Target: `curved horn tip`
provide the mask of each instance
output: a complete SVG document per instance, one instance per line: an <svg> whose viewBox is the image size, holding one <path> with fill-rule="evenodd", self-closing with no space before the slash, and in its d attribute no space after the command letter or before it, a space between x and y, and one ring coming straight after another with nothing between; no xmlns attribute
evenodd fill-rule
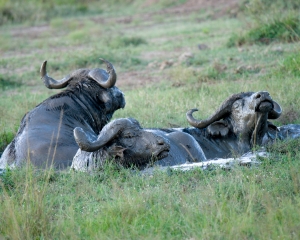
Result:
<svg viewBox="0 0 300 240"><path fill-rule="evenodd" d="M75 136L81 133L84 133L83 129L81 127L78 127L74 128L73 132Z"/></svg>
<svg viewBox="0 0 300 240"><path fill-rule="evenodd" d="M73 131L74 137L77 144L81 150L85 151L89 148L86 146L91 144L90 143L83 129L79 127L76 127Z"/></svg>
<svg viewBox="0 0 300 240"><path fill-rule="evenodd" d="M188 114L193 114L191 113L195 112L199 110L196 108L192 108L194 109L190 109L187 113Z"/></svg>
<svg viewBox="0 0 300 240"><path fill-rule="evenodd" d="M75 126L74 131L82 131L84 130L80 127L76 127Z"/></svg>
<svg viewBox="0 0 300 240"><path fill-rule="evenodd" d="M108 61L102 58L99 58L102 62L106 64L108 68L113 68L113 65Z"/></svg>
<svg viewBox="0 0 300 240"><path fill-rule="evenodd" d="M47 74L46 70L47 60L45 60L42 64L40 70L41 78L42 78Z"/></svg>
<svg viewBox="0 0 300 240"><path fill-rule="evenodd" d="M110 63L106 60L102 58L99 58L103 63L108 64Z"/></svg>

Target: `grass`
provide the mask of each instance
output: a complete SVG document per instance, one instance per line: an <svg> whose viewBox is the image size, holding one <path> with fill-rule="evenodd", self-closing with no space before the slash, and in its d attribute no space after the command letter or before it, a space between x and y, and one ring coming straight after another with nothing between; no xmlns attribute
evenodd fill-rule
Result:
<svg viewBox="0 0 300 240"><path fill-rule="evenodd" d="M145 5L145 2L141 0L126 0L122 1L118 0L105 0L100 2L95 0L66 1L64 0L50 0L46 2L42 2L35 0L28 0L26 5L23 6L21 0L0 0L0 25L4 25L18 23L25 23L30 25L34 25L40 22L45 22L57 17L60 18L67 18L77 16L92 16L101 15L108 16L112 13L115 15L122 16L131 14L135 9L139 9L140 12L144 12L150 9L150 10L154 11L184 3L186 0L177 1L173 0L164 0Z"/></svg>
<svg viewBox="0 0 300 240"><path fill-rule="evenodd" d="M2 178L2 197L4 209L9 210L6 214L2 211L1 226L2 234L6 235L14 229L14 239L23 236L27 238L73 238L77 239L88 238L115 239L123 238L170 239L186 238L205 239L225 238L238 239L244 238L265 239L272 238L291 239L299 237L298 225L299 219L299 209L295 207L299 201L299 193L300 187L298 155L294 156L284 155L277 155L276 161L267 161L259 168L252 169L238 168L230 172L225 172L220 170L209 172L198 170L183 172L155 173L152 177L139 175L126 169L118 171L108 165L98 177L79 173L35 173L25 169L8 172ZM25 182L18 179L28 176L32 177Z"/></svg>
<svg viewBox="0 0 300 240"><path fill-rule="evenodd" d="M285 74L287 73L290 74L294 75L298 77L300 76L300 54L298 53L293 53L283 60L282 65L281 72Z"/></svg>
<svg viewBox="0 0 300 240"><path fill-rule="evenodd" d="M23 24L19 24L19 20L7 22L0 27L0 153L13 137L24 114L46 98L59 91L46 89L39 78L39 65L47 58L49 75L59 79L78 68L104 67L99 60L99 56L113 62L118 74L117 86L124 91L127 104L124 110L117 111L113 118L134 117L145 127L188 126L185 116L187 110L197 107L200 111L194 114L198 119L208 117L230 95L237 92L267 90L283 109L283 115L274 122L278 126L289 123L300 123L299 93L299 41L272 42L268 45L256 44L227 48L226 44L232 34L242 32L245 24L238 19L226 16L212 17L214 10L195 10L191 13L183 14L166 12L162 17L160 10L166 10L180 2L164 0L145 7L143 1L126 1L125 6L116 0L101 6L92 1L86 1L87 7L80 12L71 8L69 15L51 13L51 19L43 17L40 23L29 19ZM238 168L228 172L222 170L156 173L152 176L140 176L138 172L125 169L117 169L109 163L103 171L93 175L71 172L35 171L30 167L9 171L0 177L0 238L15 239L86 239L267 239L298 239L300 234L299 227L299 193L300 189L299 166L299 141L279 142L271 148L271 157L264 160L259 168ZM62 1L55 7L57 12L64 12L69 6ZM166 68L161 70L160 65L166 61L173 63ZM207 44L207 49L198 49L199 44ZM190 56L182 61L182 54Z"/></svg>
<svg viewBox="0 0 300 240"><path fill-rule="evenodd" d="M235 34L228 40L227 45L229 47L236 46L240 46L246 44L256 44L254 43L269 44L274 41L281 42L294 42L300 40L300 27L299 29L300 20L299 16L288 16L283 19L276 19L272 21L265 23L260 23L241 36Z"/></svg>
<svg viewBox="0 0 300 240"><path fill-rule="evenodd" d="M241 5L240 9L244 12L247 17L252 19L252 22L246 21L247 25L245 26L246 31L237 33L233 33L226 43L227 47L240 46L247 44L265 44L267 45L273 42L296 42L300 40L300 30L299 26L300 20L298 11L300 6L299 2L295 0L289 0L285 1L277 0L273 1L267 0L252 0L243 2L246 3Z"/></svg>

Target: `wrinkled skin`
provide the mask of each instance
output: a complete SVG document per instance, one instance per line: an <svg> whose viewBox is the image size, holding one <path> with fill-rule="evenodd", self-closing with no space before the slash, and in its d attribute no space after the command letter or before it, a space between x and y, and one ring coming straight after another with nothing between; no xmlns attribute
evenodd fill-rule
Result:
<svg viewBox="0 0 300 240"><path fill-rule="evenodd" d="M71 166L72 160L78 149L78 146L73 137L73 131L75 127L82 127L98 134L104 126L111 118L115 110L125 107L125 101L123 93L115 86L116 76L112 65L104 60L107 64L107 71L100 69L82 69L78 70L59 81L53 79L46 74L46 62L43 63L41 70L42 78L48 88L57 89L67 87L66 89L48 98L26 114L21 121L20 127L15 137L5 150L0 160L0 168L19 166L29 161L35 166L39 168L46 168L52 165L57 169L63 169ZM113 78L108 85L108 79L112 79L111 75Z"/></svg>
<svg viewBox="0 0 300 240"><path fill-rule="evenodd" d="M135 119L130 118L126 119L118 119L111 122L104 127L98 137L92 132L87 132L80 128L74 129L74 136L80 148L74 158L71 169L81 171L93 171L101 168L101 167L106 160L112 160L116 163L126 167L135 166L141 169L154 162L158 165L164 166L173 165L184 163L188 160L197 161L202 161L206 160L204 155L198 144L190 135L180 132L168 133L158 130L143 129Z"/></svg>
<svg viewBox="0 0 300 240"><path fill-rule="evenodd" d="M192 114L196 109L190 110L187 114L188 121L196 128L190 128L176 129L185 132L193 136L199 144L206 155L207 159L233 157L237 155L241 155L251 150L256 145L262 145L264 137L268 132L270 130L278 131L276 127L267 120L270 119L275 119L279 117L281 113L281 107L274 101L273 101L268 92L263 91L259 92L250 92L237 94L233 95L223 102L220 108L208 119L201 121L194 119Z"/></svg>
<svg viewBox="0 0 300 240"><path fill-rule="evenodd" d="M146 130L151 131L169 141L171 147L168 156L162 159L155 162L154 165L159 166L172 166L186 163L187 162L201 162L206 161L205 155L201 148L195 139L190 135L183 132L178 132L166 133L157 129L158 130Z"/></svg>

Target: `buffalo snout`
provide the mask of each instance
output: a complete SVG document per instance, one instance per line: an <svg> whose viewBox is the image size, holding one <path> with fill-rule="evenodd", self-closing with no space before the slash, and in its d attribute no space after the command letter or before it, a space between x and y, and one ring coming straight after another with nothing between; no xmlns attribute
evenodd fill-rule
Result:
<svg viewBox="0 0 300 240"><path fill-rule="evenodd" d="M255 93L254 100L255 98L256 104L255 111L258 112L268 112L272 110L274 106L272 98L271 98L269 93L265 91L261 91L263 92L259 92Z"/></svg>
<svg viewBox="0 0 300 240"><path fill-rule="evenodd" d="M155 135L155 140L156 140L153 146L152 147L154 151L152 152L152 156L158 159L158 160L167 157L170 150L170 143L168 139L158 135L156 133L152 132L150 133L154 135Z"/></svg>
<svg viewBox="0 0 300 240"><path fill-rule="evenodd" d="M263 112L265 113L271 111L273 108L273 103L268 101L263 101L265 102L261 102L258 107L256 111L259 112Z"/></svg>

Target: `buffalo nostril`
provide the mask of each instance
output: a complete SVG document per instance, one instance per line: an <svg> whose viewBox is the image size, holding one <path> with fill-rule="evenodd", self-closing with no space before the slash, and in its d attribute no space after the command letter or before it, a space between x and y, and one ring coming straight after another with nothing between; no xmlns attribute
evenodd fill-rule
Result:
<svg viewBox="0 0 300 240"><path fill-rule="evenodd" d="M163 145L164 144L164 140L160 138L158 140L157 138L157 142L159 145Z"/></svg>
<svg viewBox="0 0 300 240"><path fill-rule="evenodd" d="M261 97L261 94L257 94L256 97L257 99Z"/></svg>

